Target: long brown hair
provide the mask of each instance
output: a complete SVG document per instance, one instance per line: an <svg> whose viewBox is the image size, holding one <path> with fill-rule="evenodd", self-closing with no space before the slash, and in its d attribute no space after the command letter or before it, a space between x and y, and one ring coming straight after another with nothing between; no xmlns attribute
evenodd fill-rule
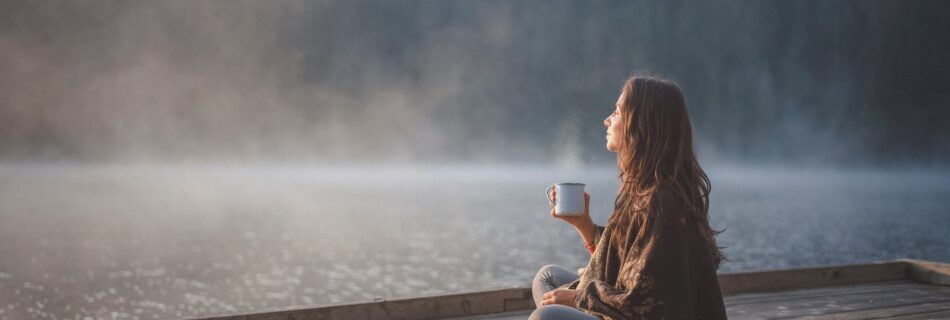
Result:
<svg viewBox="0 0 950 320"><path fill-rule="evenodd" d="M641 241L656 219L672 219L666 216L678 212L664 212L663 208L659 208L661 195L682 204L683 217L691 228L695 228L705 241L714 264L717 268L722 260L728 260L716 244L715 236L725 230L716 231L711 228L708 220L710 180L699 164L693 145L692 132L684 96L679 86L673 81L638 72L628 78L622 89L623 98L620 107L620 126L621 144L618 149L617 161L621 186L615 201L615 208L611 218L618 227L638 224L637 228L618 228L637 233L636 238ZM613 232L614 242L618 244L632 238L622 232Z"/></svg>

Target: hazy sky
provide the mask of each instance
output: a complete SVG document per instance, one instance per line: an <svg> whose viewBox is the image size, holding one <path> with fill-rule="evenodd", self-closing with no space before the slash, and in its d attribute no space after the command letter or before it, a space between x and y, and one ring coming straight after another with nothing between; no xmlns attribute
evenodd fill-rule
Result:
<svg viewBox="0 0 950 320"><path fill-rule="evenodd" d="M950 4L938 1L747 1L704 2L578 1L287 1L275 2L199 1L84 1L80 3L6 1L0 4L0 125L0 161L264 161L373 163L386 162L521 162L576 164L610 163L614 158L603 147L603 118L611 111L621 83L633 71L643 69L677 80L686 92L700 156L708 161L852 165L944 165L950 158L949 60L945 57L950 45Z"/></svg>

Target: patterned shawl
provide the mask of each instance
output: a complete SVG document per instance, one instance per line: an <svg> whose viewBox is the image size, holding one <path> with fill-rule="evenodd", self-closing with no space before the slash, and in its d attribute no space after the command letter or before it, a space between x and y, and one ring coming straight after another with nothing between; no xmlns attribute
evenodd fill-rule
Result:
<svg viewBox="0 0 950 320"><path fill-rule="evenodd" d="M605 227L598 226L595 235L596 248L586 268L577 280L561 287L578 290L576 306L580 310L604 319L727 319L716 272L717 267L709 253L699 232L683 211L682 201L677 201L667 192L658 193L660 212L639 242L635 241L640 224L634 221L628 225L617 225L617 219L610 219ZM627 235L625 243L611 243L615 232Z"/></svg>

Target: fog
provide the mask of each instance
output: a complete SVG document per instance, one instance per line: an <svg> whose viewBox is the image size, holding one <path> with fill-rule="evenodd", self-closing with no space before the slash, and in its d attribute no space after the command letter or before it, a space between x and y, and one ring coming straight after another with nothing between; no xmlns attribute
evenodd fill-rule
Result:
<svg viewBox="0 0 950 320"><path fill-rule="evenodd" d="M544 2L460 1L414 2L362 1L265 3L225 1L179 2L89 1L80 4L14 1L0 4L0 158L5 161L156 162L453 163L558 163L569 166L612 163L613 155L604 150L602 119L610 112L623 79L635 70L647 70L677 80L685 89L701 158L710 163L761 163L832 166L946 166L949 136L947 104L950 66L943 54L950 45L946 2L850 1L730 1L713 3L651 2Z"/></svg>
<svg viewBox="0 0 950 320"><path fill-rule="evenodd" d="M606 223L617 187L614 167L572 169L549 166L333 166L201 165L0 165L0 279L0 318L23 319L71 318L130 319L174 319L308 307L525 286L542 265L557 264L573 270L584 266L590 257L575 229L549 215L543 190L553 181L583 181L591 195L591 216L598 225ZM950 216L946 209L950 203L950 173L927 170L781 170L745 166L712 168L711 225L726 231L717 238L730 258L718 270L724 273L866 262L907 258L950 262Z"/></svg>
<svg viewBox="0 0 950 320"><path fill-rule="evenodd" d="M0 318L33 319L81 317L136 319L169 319L348 303L526 285L545 263L580 268L590 258L574 229L549 215L543 190L553 182L584 182L592 197L591 214L596 224L606 224L618 186L615 155L605 150L603 119L611 112L624 79L638 69L677 80L686 93L698 154L712 181L710 221L730 259L718 271L733 272L912 258L950 262L950 192L949 61L950 37L949 1L737 1L697 2L595 1L87 1L81 2L3 1L0 5L0 270Z"/></svg>

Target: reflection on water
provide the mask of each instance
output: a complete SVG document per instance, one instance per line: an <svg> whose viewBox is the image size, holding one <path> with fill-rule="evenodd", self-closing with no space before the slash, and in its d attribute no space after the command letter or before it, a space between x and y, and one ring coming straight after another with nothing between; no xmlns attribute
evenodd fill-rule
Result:
<svg viewBox="0 0 950 320"><path fill-rule="evenodd" d="M578 181L588 183L595 222L605 223L617 188L614 168L573 171L534 167L433 167L429 168L283 167L103 167L6 165L0 168L0 306L0 318L116 318L165 319L361 301L525 285L541 265L554 263L574 268L584 265L588 256L573 228L548 216L543 190L552 182ZM842 172L720 168L709 171L713 184L711 218L714 228L729 228L719 239L733 261L724 263L719 272L729 272L871 261L908 257L950 262L950 176L945 172Z"/></svg>

